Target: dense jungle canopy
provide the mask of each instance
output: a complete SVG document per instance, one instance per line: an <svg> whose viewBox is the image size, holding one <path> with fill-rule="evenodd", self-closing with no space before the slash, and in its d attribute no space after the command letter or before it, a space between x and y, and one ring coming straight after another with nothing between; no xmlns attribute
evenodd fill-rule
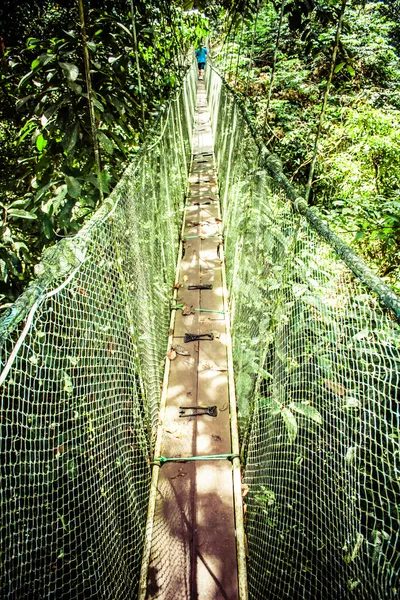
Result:
<svg viewBox="0 0 400 600"><path fill-rule="evenodd" d="M42 250L63 237L75 234L99 206L104 196L108 194L160 115L172 90L179 84L194 47L207 38L212 58L238 95L269 150L278 156L285 172L310 204L318 206L324 217L399 293L400 251L400 1L371 2L355 0L258 0L185 2L110 0L4 0L0 12L1 87L0 92L0 198L2 213L0 248L0 292L3 308L9 306L37 272ZM85 52L91 71L85 68Z"/></svg>

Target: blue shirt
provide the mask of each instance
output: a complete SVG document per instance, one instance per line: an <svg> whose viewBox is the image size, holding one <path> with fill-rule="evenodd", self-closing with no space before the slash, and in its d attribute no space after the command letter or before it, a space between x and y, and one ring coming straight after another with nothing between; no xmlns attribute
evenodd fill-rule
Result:
<svg viewBox="0 0 400 600"><path fill-rule="evenodd" d="M196 51L196 56L198 63L205 63L207 58L208 50L204 47L200 48Z"/></svg>

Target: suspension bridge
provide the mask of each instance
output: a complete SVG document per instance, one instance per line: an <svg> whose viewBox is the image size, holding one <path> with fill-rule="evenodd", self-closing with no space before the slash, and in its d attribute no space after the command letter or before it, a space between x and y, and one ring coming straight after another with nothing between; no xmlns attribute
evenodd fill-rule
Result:
<svg viewBox="0 0 400 600"><path fill-rule="evenodd" d="M374 599L399 597L400 418L398 396L400 300L296 193L282 172L278 160L264 149L235 95L215 68L208 68L204 84L192 66L136 158L103 206L78 235L45 252L39 276L0 322L1 348L2 439L1 589L3 598L206 599Z"/></svg>

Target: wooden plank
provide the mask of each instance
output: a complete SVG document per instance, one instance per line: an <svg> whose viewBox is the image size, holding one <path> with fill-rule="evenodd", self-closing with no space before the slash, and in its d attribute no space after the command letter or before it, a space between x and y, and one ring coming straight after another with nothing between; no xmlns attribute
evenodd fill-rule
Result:
<svg viewBox="0 0 400 600"><path fill-rule="evenodd" d="M192 314L184 316L181 310L176 310L172 346L189 354L172 356L164 416L161 449L161 455L172 458L227 454L231 452L227 342L223 277L223 265L219 250L222 242L219 204L204 204L217 198L217 175L214 167L213 144L204 84L200 81L198 93L198 111L193 140L193 162L182 232L184 249L177 280L181 285L176 294L176 302L198 309ZM226 460L200 462L168 463L159 468L158 484L153 521L153 535L148 575L147 600L212 599L238 600L238 590L232 464ZM181 417L182 406L217 406L217 416L187 416L191 412L184 410ZM212 341L183 342L185 333L210 333L215 334ZM211 284L211 290L189 290L188 285Z"/></svg>

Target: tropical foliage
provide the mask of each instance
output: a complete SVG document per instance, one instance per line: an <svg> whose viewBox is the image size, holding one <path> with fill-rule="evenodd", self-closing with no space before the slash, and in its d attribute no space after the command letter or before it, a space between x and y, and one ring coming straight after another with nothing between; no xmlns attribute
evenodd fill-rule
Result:
<svg viewBox="0 0 400 600"><path fill-rule="evenodd" d="M400 78L400 62L398 52L398 24L392 20L396 17L396 3L358 2L354 0L346 4L328 102L317 154L317 163L309 201L322 209L330 223L394 285L399 288L400 239L399 218L400 143L398 133L400 122L400 95L398 89ZM227 22L215 45L215 53L219 55L219 63L229 81L242 98L270 150L281 158L285 172L300 189L304 190L308 177L323 98L332 62L332 54L339 15L342 3L334 0L329 2L285 2L279 44L276 44L282 2L257 3L244 21Z"/></svg>
<svg viewBox="0 0 400 600"><path fill-rule="evenodd" d="M206 33L206 21L197 13L185 13L181 7L162 3L133 3L135 15L131 14L131 2L91 2L86 15L86 29L97 139L93 140L84 65L82 40L77 1L54 3L50 1L38 4L20 3L17 10L17 19L10 6L4 8L1 20L4 31L11 31L9 36L2 35L3 54L1 76L2 83L0 109L0 165L3 175L0 184L3 218L0 233L0 289L5 303L13 301L31 278L43 248L63 237L76 233L97 207L101 199L101 191L105 196L118 180L127 163L131 160L166 100L182 78L190 48L201 40ZM97 176L94 148L98 144L101 160L101 175ZM135 21L137 36L137 54L135 48L132 15Z"/></svg>
<svg viewBox="0 0 400 600"><path fill-rule="evenodd" d="M3 217L0 232L0 294L5 305L13 301L33 275L42 250L64 236L73 235L84 224L116 182L138 148L174 87L180 82L189 49L208 35L208 22L213 26L212 55L242 99L270 150L280 157L285 172L302 191L308 179L323 96L332 63L332 53L342 2L331 0L282 1L250 0L215 0L211 2L134 2L135 12L131 14L131 0L84 1L97 139L93 140L77 0L12 3L6 0L0 10L1 89L0 94L0 200ZM369 2L350 0L345 9L326 112L318 147L316 169L311 187L310 202L319 206L329 222L399 290L400 236L399 206L400 146L399 138L400 82L398 2ZM101 174L97 177L94 146L99 147ZM137 54L134 40L132 16L137 28ZM208 19L204 17L192 7L205 11Z"/></svg>

